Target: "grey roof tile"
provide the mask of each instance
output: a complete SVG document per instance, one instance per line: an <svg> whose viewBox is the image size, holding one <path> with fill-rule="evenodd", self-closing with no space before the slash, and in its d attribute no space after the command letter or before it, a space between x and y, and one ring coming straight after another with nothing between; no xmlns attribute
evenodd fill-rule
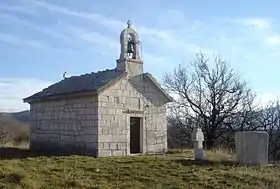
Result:
<svg viewBox="0 0 280 189"><path fill-rule="evenodd" d="M107 84L111 81L122 75L124 72L114 69L108 70L109 69L102 71L100 71L95 73L93 72L89 74L86 74L78 76L73 76L62 80L46 88L41 91L30 96L22 100L27 101L37 99L41 99L53 96L70 94L77 93L94 91Z"/></svg>

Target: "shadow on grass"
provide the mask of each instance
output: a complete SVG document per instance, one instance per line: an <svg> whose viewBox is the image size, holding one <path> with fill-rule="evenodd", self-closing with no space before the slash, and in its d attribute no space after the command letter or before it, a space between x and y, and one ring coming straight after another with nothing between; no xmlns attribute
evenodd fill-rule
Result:
<svg viewBox="0 0 280 189"><path fill-rule="evenodd" d="M175 161L175 162L184 166L189 166L193 165L200 166L206 166L210 167L209 166L213 167L222 166L245 166L235 161L225 160L221 161L205 160L201 160L185 159L177 159L173 161Z"/></svg>
<svg viewBox="0 0 280 189"><path fill-rule="evenodd" d="M58 157L75 155L79 155L90 156L95 157L95 154L88 154L80 152L78 152L72 151L74 152L65 151L59 150L61 151L55 150L31 150L27 148L8 147L0 147L0 159L19 159L31 157Z"/></svg>

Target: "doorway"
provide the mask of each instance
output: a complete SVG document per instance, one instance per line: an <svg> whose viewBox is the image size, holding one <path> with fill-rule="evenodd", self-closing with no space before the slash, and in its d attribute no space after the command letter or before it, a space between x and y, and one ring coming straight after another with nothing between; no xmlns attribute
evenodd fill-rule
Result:
<svg viewBox="0 0 280 189"><path fill-rule="evenodd" d="M140 127L141 129L141 118L139 117L130 117L130 153L133 154L141 153L140 144L140 140L141 132Z"/></svg>

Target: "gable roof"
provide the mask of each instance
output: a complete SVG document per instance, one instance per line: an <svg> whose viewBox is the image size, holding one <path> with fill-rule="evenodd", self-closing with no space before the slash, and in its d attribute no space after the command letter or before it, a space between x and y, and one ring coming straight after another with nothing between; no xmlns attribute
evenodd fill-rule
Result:
<svg viewBox="0 0 280 189"><path fill-rule="evenodd" d="M38 101L43 100L51 98L55 98L61 96L69 95L73 94L91 92L95 91L98 92L101 88L105 87L111 83L124 77L128 73L121 71L119 71L115 69L110 69L112 70L107 69L107 70L97 72L97 73L91 72L93 73L77 76L73 76L62 80L44 89L43 90L28 97L23 99L24 102L30 102L40 100Z"/></svg>
<svg viewBox="0 0 280 189"><path fill-rule="evenodd" d="M144 73L144 77L148 78L160 91L168 100L170 102L174 101L174 99L167 93L166 92L161 86L160 83L158 83L156 79L151 75L153 74L148 73Z"/></svg>
<svg viewBox="0 0 280 189"><path fill-rule="evenodd" d="M127 75L127 72L119 71L115 69L110 69L112 70L106 69L108 70L101 71L94 73L86 74L78 76L73 76L62 80L28 97L23 99L24 102L41 101L41 100L52 99L66 96L67 95L80 94L90 92L95 92L97 93L104 89L111 84L123 78ZM174 99L168 94L165 91L153 76L149 73L143 73L144 77L150 80L159 90L167 99L170 103Z"/></svg>

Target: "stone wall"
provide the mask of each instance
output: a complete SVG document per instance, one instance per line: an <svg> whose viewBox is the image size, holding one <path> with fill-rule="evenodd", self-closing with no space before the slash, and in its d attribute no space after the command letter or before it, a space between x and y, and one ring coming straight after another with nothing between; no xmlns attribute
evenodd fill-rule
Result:
<svg viewBox="0 0 280 189"><path fill-rule="evenodd" d="M146 137L146 146L147 144L146 151L148 153L155 153L165 151L167 150L167 121L166 117L167 105L166 107L167 100L159 90L150 80L145 78L143 80L140 76L136 76L132 78L131 77L130 82L135 89L140 93L143 94L142 99L144 100L144 104L149 106L145 111ZM138 82L142 80L143 82Z"/></svg>
<svg viewBox="0 0 280 189"><path fill-rule="evenodd" d="M87 154L96 155L98 138L97 133L98 133L97 108L97 98L93 97L81 97L74 99L66 99L54 101L32 103L30 106L31 111L30 144L30 148L36 150L60 150Z"/></svg>
<svg viewBox="0 0 280 189"><path fill-rule="evenodd" d="M166 100L160 92L149 80L135 75L133 78L129 78L119 81L102 92L96 98L92 96L45 102L31 103L30 149L51 149L76 151L80 153L99 156L111 156L126 155L130 154L130 116L141 117L142 126L141 131L141 151L144 153L148 152L153 153L165 151L167 148L167 132L166 109Z"/></svg>
<svg viewBox="0 0 280 189"><path fill-rule="evenodd" d="M166 110L165 100L161 93L159 92L151 82L138 76L130 79L127 78L118 82L103 92L99 94L98 98L99 124L99 136L98 140L99 144L98 149L98 156L106 156L125 155L130 154L130 116L142 117L142 130L141 137L143 139L141 142L142 153L149 152L153 153L165 151L167 148L167 133Z"/></svg>

